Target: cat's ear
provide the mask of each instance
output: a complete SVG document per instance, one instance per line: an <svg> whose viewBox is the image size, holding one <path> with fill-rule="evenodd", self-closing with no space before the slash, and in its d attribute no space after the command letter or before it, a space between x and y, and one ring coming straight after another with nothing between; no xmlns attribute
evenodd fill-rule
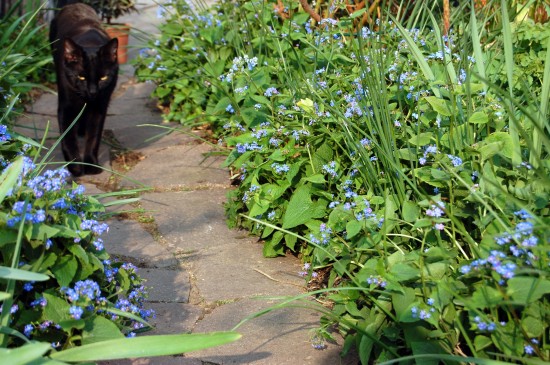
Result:
<svg viewBox="0 0 550 365"><path fill-rule="evenodd" d="M69 38L65 38L63 42L63 56L66 62L70 64L71 63L79 63L83 60L82 59L83 56L81 47L79 46L73 41Z"/></svg>
<svg viewBox="0 0 550 365"><path fill-rule="evenodd" d="M101 50L103 55L108 62L115 63L117 60L118 43L118 39L116 38L112 38L108 43L103 46Z"/></svg>

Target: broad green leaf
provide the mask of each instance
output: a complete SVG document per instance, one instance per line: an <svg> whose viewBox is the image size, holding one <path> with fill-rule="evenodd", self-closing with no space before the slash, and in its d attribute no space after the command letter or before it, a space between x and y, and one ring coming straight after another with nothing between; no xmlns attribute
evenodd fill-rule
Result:
<svg viewBox="0 0 550 365"><path fill-rule="evenodd" d="M171 35L179 35L183 32L183 28L180 24L173 22L168 22L170 23L165 23L162 27L162 29L163 33Z"/></svg>
<svg viewBox="0 0 550 365"><path fill-rule="evenodd" d="M535 318L531 316L527 316L521 320L522 327L527 333L530 338L537 338L543 336L545 328L545 322L539 318Z"/></svg>
<svg viewBox="0 0 550 365"><path fill-rule="evenodd" d="M167 335L148 336L117 339L108 341L98 342L73 348L55 353L49 356L54 359L62 361L73 362L96 361L158 356L180 354L221 345L236 341L242 336L235 332L215 332L204 334L189 334Z"/></svg>
<svg viewBox="0 0 550 365"><path fill-rule="evenodd" d="M32 226L32 239L39 239L50 238L56 236L60 231L58 228L52 227L45 224L36 224Z"/></svg>
<svg viewBox="0 0 550 365"><path fill-rule="evenodd" d="M390 268L390 272L396 280L400 282L409 280L417 278L420 274L420 269L413 267L409 264L405 263L397 263Z"/></svg>
<svg viewBox="0 0 550 365"><path fill-rule="evenodd" d="M295 104L307 113L312 114L315 112L314 104L312 100L308 98L306 99L302 99Z"/></svg>
<svg viewBox="0 0 550 365"><path fill-rule="evenodd" d="M544 295L550 293L550 280L536 277L529 277L517 276L519 277L514 277L508 280L508 293L514 301L522 304L526 304L534 302L540 299Z"/></svg>
<svg viewBox="0 0 550 365"><path fill-rule="evenodd" d="M243 108L240 110L240 114L243 120L246 124L248 127L252 127L256 126L260 124L266 120L265 114L262 112L257 110L253 107L249 108Z"/></svg>
<svg viewBox="0 0 550 365"><path fill-rule="evenodd" d="M346 228L347 238L350 239L354 237L361 232L362 228L362 223L356 220L351 220L346 224Z"/></svg>
<svg viewBox="0 0 550 365"><path fill-rule="evenodd" d="M92 343L110 340L120 338L124 338L124 335L120 331L116 324L104 317L96 316L86 321L85 327L82 332L82 344L84 345Z"/></svg>
<svg viewBox="0 0 550 365"><path fill-rule="evenodd" d="M412 314L410 310L414 305L413 305L416 298L415 290L411 288L403 288L402 293L394 293L391 295L392 299L392 303L398 320L401 321L401 318L410 317Z"/></svg>
<svg viewBox="0 0 550 365"><path fill-rule="evenodd" d="M485 138L482 146L479 150L483 159L487 159L493 156L494 154L499 153L508 158L511 158L512 154L512 138L510 134L506 132L494 132Z"/></svg>
<svg viewBox="0 0 550 365"><path fill-rule="evenodd" d="M325 178L323 174L315 174L302 179L305 181L306 181L318 184L322 184L326 182Z"/></svg>
<svg viewBox="0 0 550 365"><path fill-rule="evenodd" d="M54 275L60 286L64 287L69 285L75 276L78 268L78 262L74 257L70 256L63 256L59 257L55 265L51 269Z"/></svg>
<svg viewBox="0 0 550 365"><path fill-rule="evenodd" d="M429 97L425 97L425 98L430 104L435 111L441 115L446 116L451 116L452 114L448 106L448 102L443 99L433 96L427 96Z"/></svg>
<svg viewBox="0 0 550 365"><path fill-rule="evenodd" d="M420 207L415 203L408 200L404 201L402 207L402 211L403 219L408 222L414 222L419 218L420 214Z"/></svg>
<svg viewBox="0 0 550 365"><path fill-rule="evenodd" d="M310 187L307 185L302 185L294 192L288 204L288 206L283 218L283 228L286 229L292 228L305 223L314 218L319 218L325 215L325 207L323 203L315 202L311 201L311 196Z"/></svg>
<svg viewBox="0 0 550 365"><path fill-rule="evenodd" d="M56 296L52 295L48 293L44 293L43 297L47 300L47 304L44 310L43 316L44 320L50 320L56 323L60 323L67 320L71 319L69 312L70 305L64 300Z"/></svg>
<svg viewBox="0 0 550 365"><path fill-rule="evenodd" d="M17 238L17 231L4 228L0 228L0 247L1 247L7 244L11 244L16 242Z"/></svg>
<svg viewBox="0 0 550 365"><path fill-rule="evenodd" d="M421 133L417 135L415 135L408 140L409 143L416 146L424 146L430 143L431 141L432 133Z"/></svg>
<svg viewBox="0 0 550 365"><path fill-rule="evenodd" d="M472 114L469 119L469 123L476 124L486 124L489 120L488 121L488 116L483 112L476 112Z"/></svg>
<svg viewBox="0 0 550 365"><path fill-rule="evenodd" d="M474 346L477 351L480 351L492 345L493 344L492 339L486 336L479 335L475 337L474 342Z"/></svg>
<svg viewBox="0 0 550 365"><path fill-rule="evenodd" d="M499 291L489 286L479 286L474 292L471 298L471 304L476 308L491 308L502 302L504 296Z"/></svg>

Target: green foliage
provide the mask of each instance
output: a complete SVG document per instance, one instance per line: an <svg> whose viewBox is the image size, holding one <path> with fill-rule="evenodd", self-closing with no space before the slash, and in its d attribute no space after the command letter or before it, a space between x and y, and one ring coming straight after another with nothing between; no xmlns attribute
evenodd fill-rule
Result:
<svg viewBox="0 0 550 365"><path fill-rule="evenodd" d="M19 17L14 16L12 12L8 12L7 16L0 21L0 47L3 51L0 55L0 112L4 125L10 121L6 119L9 114L13 117L16 113L7 114L7 109L13 109L17 112L22 111L22 103L29 100L28 94L34 88L44 88L41 84L54 81L54 76L52 71L50 49L47 38L47 30L44 25L37 22L36 17L37 12L25 14Z"/></svg>
<svg viewBox="0 0 550 365"><path fill-rule="evenodd" d="M289 3L290 18L274 16L271 2L226 2L215 7L216 13L198 12L178 2L165 8L168 15L161 34L138 62L137 77L154 80L158 85L155 95L167 104L169 120L210 122L216 135L225 135L220 145L230 147L225 165L231 169L237 188L228 194L227 214L231 225L244 227L264 240L264 255L277 256L289 250L301 255L305 263L302 275L313 284L327 287L316 293L333 302L333 311L325 314L324 329L337 322L346 339L346 349L355 344L363 363L387 361L408 355L422 363L432 363L428 354L448 354L514 361L530 356L548 361L549 290L549 154L547 92L550 81L550 68L542 68L540 79L525 79L514 72L517 63L510 60L517 46L530 53L529 37L508 23L502 7L504 33L490 35L493 42L505 45L507 64L481 43L490 37L478 28L475 13L454 14L460 34L441 35L436 21L427 10L415 29L406 29L397 22L381 22L376 30L365 28L353 33L354 19L324 20L314 27L308 16ZM504 89L510 74L517 78L521 92ZM538 59L548 59L547 53L541 50Z"/></svg>

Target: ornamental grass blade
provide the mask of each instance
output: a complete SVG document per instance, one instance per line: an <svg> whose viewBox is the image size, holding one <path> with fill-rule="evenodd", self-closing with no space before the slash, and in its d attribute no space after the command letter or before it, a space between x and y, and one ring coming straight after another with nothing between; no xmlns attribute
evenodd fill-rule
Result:
<svg viewBox="0 0 550 365"><path fill-rule="evenodd" d="M519 138L518 126L512 116L514 115L515 107L513 102L514 98L514 94L513 90L514 86L513 79L514 68L513 47L513 42L511 28L508 11L508 2L505 0L501 0L502 28L502 32L504 47L505 66L508 84L508 88L510 96L509 100L506 101L510 109L509 126L509 131L512 138L512 152L511 161L514 166L519 166L522 161Z"/></svg>
<svg viewBox="0 0 550 365"><path fill-rule="evenodd" d="M0 356L2 359L2 363L13 365L21 365L28 364L39 359L47 352L51 349L51 345L47 343L35 343L12 349L8 349L0 348Z"/></svg>
<svg viewBox="0 0 550 365"><path fill-rule="evenodd" d="M475 10L475 6L473 0L471 1L470 18L470 31L471 41L474 53L475 65L477 72L483 81L486 79L485 66L485 58L483 54L480 39L480 35L478 32L478 28ZM487 90L487 84L483 82L483 86L485 93Z"/></svg>
<svg viewBox="0 0 550 365"><path fill-rule="evenodd" d="M50 278L46 275L42 274L19 269L2 266L0 266L0 278L5 279L17 280L26 281L45 281Z"/></svg>
<svg viewBox="0 0 550 365"><path fill-rule="evenodd" d="M548 132L549 125L548 124L548 117L549 109L548 109L550 94L550 37L547 43L545 64L541 94L541 98L538 116L537 126L533 129L533 149L530 153L529 163L536 168L539 166L539 161L541 160L542 154L543 135ZM548 153L549 146L545 146Z"/></svg>
<svg viewBox="0 0 550 365"><path fill-rule="evenodd" d="M23 167L23 159L21 156L6 169L4 171L0 177L0 203L2 202L10 190L12 190L20 174Z"/></svg>
<svg viewBox="0 0 550 365"><path fill-rule="evenodd" d="M50 356L52 359L61 361L76 362L110 360L130 358L147 357L170 355L185 353L217 346L236 341L242 336L238 333L234 332L216 332L212 333L146 336L141 337L127 338L98 342L92 344L76 347L55 353Z"/></svg>

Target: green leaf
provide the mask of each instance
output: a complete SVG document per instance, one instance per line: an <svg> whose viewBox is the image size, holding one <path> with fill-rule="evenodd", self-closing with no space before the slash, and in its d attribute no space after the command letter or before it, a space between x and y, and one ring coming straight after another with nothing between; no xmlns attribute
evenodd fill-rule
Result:
<svg viewBox="0 0 550 365"><path fill-rule="evenodd" d="M316 175L312 175L302 179L305 181L311 182L317 184L323 184L326 182L325 178L323 174L314 174Z"/></svg>
<svg viewBox="0 0 550 365"><path fill-rule="evenodd" d="M259 111L252 107L253 108L243 108L240 110L240 114L243 120L249 128L250 127L257 126L266 120L265 114L264 113Z"/></svg>
<svg viewBox="0 0 550 365"><path fill-rule="evenodd" d="M476 350L476 351L480 351L492 345L493 344L492 339L486 336L479 335L475 337L474 342L474 346Z"/></svg>
<svg viewBox="0 0 550 365"><path fill-rule="evenodd" d="M95 317L86 320L86 323L82 333L82 344L84 345L92 343L116 339L119 338L124 338L124 336L120 331L116 324L109 320L103 317L99 316L93 316Z"/></svg>
<svg viewBox="0 0 550 365"><path fill-rule="evenodd" d="M78 268L78 262L74 257L70 256L63 256L58 259L56 263L51 269L54 275L60 286L64 287L69 285L75 276Z"/></svg>
<svg viewBox="0 0 550 365"><path fill-rule="evenodd" d="M28 364L35 360L39 359L49 351L51 350L51 345L47 343L32 343L17 348L11 349L0 348L0 355L3 363L13 365L23 365Z"/></svg>
<svg viewBox="0 0 550 365"><path fill-rule="evenodd" d="M215 332L206 334L189 334L146 336L141 337L117 339L108 341L98 342L77 347L51 354L50 357L56 360L71 362L96 361L158 356L180 354L221 345L236 341L242 336L235 332Z"/></svg>
<svg viewBox="0 0 550 365"><path fill-rule="evenodd" d="M23 158L19 157L6 169L5 169L0 177L0 203L2 202L9 191L14 187L23 167Z"/></svg>
<svg viewBox="0 0 550 365"><path fill-rule="evenodd" d="M425 97L425 98L430 104L435 111L441 115L446 116L451 116L452 114L450 110L446 101L440 98L433 96L427 96L429 97Z"/></svg>
<svg viewBox="0 0 550 365"><path fill-rule="evenodd" d="M52 227L45 224L34 224L32 230L32 234L31 238L34 239L39 239L50 238L56 236L60 231L58 228Z"/></svg>
<svg viewBox="0 0 550 365"><path fill-rule="evenodd" d="M483 112L476 112L472 114L469 119L469 123L476 124L486 124L488 121L488 116Z"/></svg>
<svg viewBox="0 0 550 365"><path fill-rule="evenodd" d="M517 276L519 277L514 277L508 280L508 293L512 298L516 302L527 305L540 299L544 295L550 293L550 281L546 279L535 277L527 277Z"/></svg>
<svg viewBox="0 0 550 365"><path fill-rule="evenodd" d="M50 278L46 275L42 274L19 269L2 266L0 266L0 278L4 279L8 279L26 281L45 281Z"/></svg>
<svg viewBox="0 0 550 365"><path fill-rule="evenodd" d="M0 228L0 247L1 247L7 244L15 243L17 239L17 233L16 231L3 228Z"/></svg>
<svg viewBox="0 0 550 365"><path fill-rule="evenodd" d="M356 220L350 220L346 225L347 238L350 239L354 237L361 232L362 228L362 223Z"/></svg>
<svg viewBox="0 0 550 365"><path fill-rule="evenodd" d="M417 135L415 135L408 140L409 143L416 146L424 146L430 143L432 134L430 133L421 133Z"/></svg>
<svg viewBox="0 0 550 365"><path fill-rule="evenodd" d="M420 207L415 203L407 200L403 202L402 207L402 215L404 220L408 222L414 222L419 218L420 214Z"/></svg>
<svg viewBox="0 0 550 365"><path fill-rule="evenodd" d="M402 263L397 263L390 268L390 272L398 282L406 281L417 278L420 274L420 270L411 266L410 264Z"/></svg>
<svg viewBox="0 0 550 365"><path fill-rule="evenodd" d="M512 138L509 133L505 132L494 132L488 136L484 139L482 147L479 148L479 152L481 153L482 159L486 160L498 153L510 159L512 155Z"/></svg>
<svg viewBox="0 0 550 365"><path fill-rule="evenodd" d="M44 320L49 320L55 323L60 323L67 320L71 319L69 312L70 305L63 299L48 293L44 293L43 297L47 300L47 304L44 310L43 314Z"/></svg>
<svg viewBox="0 0 550 365"><path fill-rule="evenodd" d="M502 302L504 296L499 291L489 286L483 286L476 288L471 298L471 304L476 308L491 308Z"/></svg>
<svg viewBox="0 0 550 365"><path fill-rule="evenodd" d="M175 35L180 35L183 31L183 26L177 23L169 22L171 23L167 23L162 26L162 30L164 34Z"/></svg>
<svg viewBox="0 0 550 365"><path fill-rule="evenodd" d="M305 223L309 221L310 219L323 217L325 213L325 207L323 203L313 202L311 199L310 185L303 185L295 190L288 204L288 206L283 218L283 228L286 229L292 228Z"/></svg>

